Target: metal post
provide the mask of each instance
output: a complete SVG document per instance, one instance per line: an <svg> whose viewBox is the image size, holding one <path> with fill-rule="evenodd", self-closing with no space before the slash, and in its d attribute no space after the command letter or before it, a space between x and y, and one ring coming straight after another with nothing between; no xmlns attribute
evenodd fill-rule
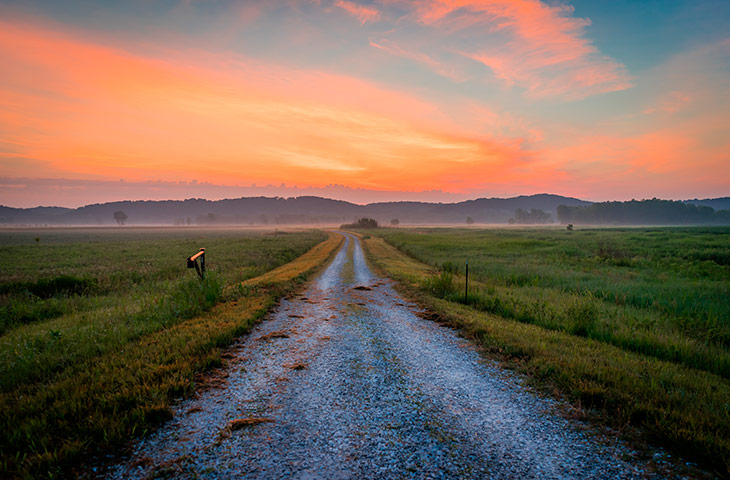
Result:
<svg viewBox="0 0 730 480"><path fill-rule="evenodd" d="M464 303L468 305L468 280L469 272L468 263L468 259L466 260L465 279L465 292Z"/></svg>
<svg viewBox="0 0 730 480"><path fill-rule="evenodd" d="M206 269L205 262L205 249L203 248L200 250L204 253L200 256L201 272L201 278L204 278L205 273Z"/></svg>

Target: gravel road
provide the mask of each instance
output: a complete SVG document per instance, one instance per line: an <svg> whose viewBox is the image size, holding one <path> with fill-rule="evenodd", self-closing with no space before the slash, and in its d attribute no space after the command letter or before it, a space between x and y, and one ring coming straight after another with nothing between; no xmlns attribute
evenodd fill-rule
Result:
<svg viewBox="0 0 730 480"><path fill-rule="evenodd" d="M312 478L644 478L645 468L625 462L631 452L616 440L604 441L584 425L567 420L556 413L559 405L527 391L518 377L481 358L472 346L452 330L419 317L419 307L400 298L389 280L375 276L367 265L358 239L349 235L330 266L299 295L283 300L264 322L227 351L228 365L217 387L206 389L194 398L179 403L172 421L134 446L131 458L107 471L109 478Z"/></svg>

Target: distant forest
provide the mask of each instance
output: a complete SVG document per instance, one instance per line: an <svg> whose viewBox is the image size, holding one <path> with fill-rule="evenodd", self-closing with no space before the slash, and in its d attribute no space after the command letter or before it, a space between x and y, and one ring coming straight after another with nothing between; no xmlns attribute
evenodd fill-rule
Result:
<svg viewBox="0 0 730 480"><path fill-rule="evenodd" d="M557 207L557 214L559 222L563 224L587 224L591 225L602 224L631 225L678 225L715 224L730 225L730 210L715 210L711 207L687 202L655 199L638 201L593 203L589 205L577 205L573 206L561 205Z"/></svg>

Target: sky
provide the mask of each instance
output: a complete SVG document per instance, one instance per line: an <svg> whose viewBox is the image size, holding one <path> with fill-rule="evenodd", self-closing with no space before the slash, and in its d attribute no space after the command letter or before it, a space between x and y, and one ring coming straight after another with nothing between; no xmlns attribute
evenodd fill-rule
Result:
<svg viewBox="0 0 730 480"><path fill-rule="evenodd" d="M50 205L71 207L117 200L316 195L362 203L390 200L449 202L475 198L552 193L596 201L651 198L682 199L730 196L730 3L726 0L617 0L607 1L467 0L210 0L0 1L0 204L15 207Z"/></svg>

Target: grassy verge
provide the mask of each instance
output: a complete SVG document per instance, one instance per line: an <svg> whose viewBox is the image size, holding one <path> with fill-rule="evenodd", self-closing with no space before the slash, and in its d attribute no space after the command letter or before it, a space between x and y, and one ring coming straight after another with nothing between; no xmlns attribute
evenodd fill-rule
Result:
<svg viewBox="0 0 730 480"><path fill-rule="evenodd" d="M369 256L375 265L400 283L407 293L459 329L490 353L498 356L510 366L527 374L536 385L547 392L556 391L587 411L599 413L604 421L617 428L636 427L648 438L689 459L694 460L724 476L730 476L730 385L725 378L709 372L630 351L584 336L503 317L437 296L440 283L446 283L436 269L405 254L378 237L371 237L363 241Z"/></svg>
<svg viewBox="0 0 730 480"><path fill-rule="evenodd" d="M34 381L23 381L0 394L0 468L6 476L21 478L76 476L80 460L92 454L120 448L132 437L143 435L170 416L169 406L174 399L193 392L196 374L221 365L220 350L257 323L277 300L297 287L331 256L341 241L340 237L330 234L327 239L291 262L255 278L250 278L223 289L220 279L211 274L209 284L198 283L200 292L185 291L185 296L213 302L184 314L168 305L175 304L174 297L162 300L160 311L181 314L155 330L126 338L114 348L107 348L93 354L74 357L69 363Z"/></svg>

